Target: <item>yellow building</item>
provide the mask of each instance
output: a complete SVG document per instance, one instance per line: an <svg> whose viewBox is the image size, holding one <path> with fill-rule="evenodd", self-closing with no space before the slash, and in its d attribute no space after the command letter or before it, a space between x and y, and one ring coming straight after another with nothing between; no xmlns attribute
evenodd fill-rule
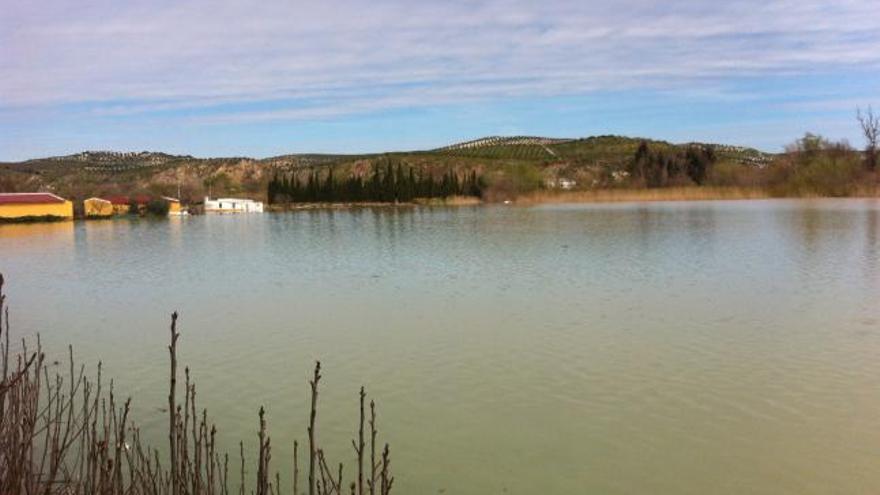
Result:
<svg viewBox="0 0 880 495"><path fill-rule="evenodd" d="M112 196L104 198L111 202L115 214L122 215L132 213L141 213L152 198L146 195L138 195L134 196ZM138 211L131 211L131 206L136 206Z"/></svg>
<svg viewBox="0 0 880 495"><path fill-rule="evenodd" d="M87 217L108 217L114 215L114 206L110 201L102 198L93 197L88 199L84 200L83 204L84 208L84 215Z"/></svg>
<svg viewBox="0 0 880 495"><path fill-rule="evenodd" d="M115 214L120 215L128 214L130 209L129 198L126 196L114 196L107 198L110 201Z"/></svg>
<svg viewBox="0 0 880 495"><path fill-rule="evenodd" d="M50 193L0 193L0 220L53 219L73 219L73 206L72 202Z"/></svg>
<svg viewBox="0 0 880 495"><path fill-rule="evenodd" d="M169 208L168 215L173 216L179 216L183 214L182 212L181 205L179 199L174 198L170 197L163 197L162 199L168 202Z"/></svg>

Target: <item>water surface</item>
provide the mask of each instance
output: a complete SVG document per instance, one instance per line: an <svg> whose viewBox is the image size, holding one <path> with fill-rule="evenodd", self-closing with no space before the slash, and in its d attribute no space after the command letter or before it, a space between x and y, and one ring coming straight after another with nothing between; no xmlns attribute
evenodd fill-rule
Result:
<svg viewBox="0 0 880 495"><path fill-rule="evenodd" d="M181 359L192 367L200 400L220 426L220 440L232 451L240 438L255 446L258 406L266 404L276 467L290 465L293 437L305 440L309 369L319 357L326 368L319 427L330 458L349 461L357 417L357 389L364 383L379 405L381 435L391 442L397 493L810 494L880 492L880 205L873 200L714 202L515 207L369 209L238 216L207 216L159 221L130 220L0 227L0 269L6 276L14 332L27 335L39 332L52 353L72 342L83 362L104 361L106 373L134 397L135 417L160 445L166 397L168 314L177 308L181 314Z"/></svg>

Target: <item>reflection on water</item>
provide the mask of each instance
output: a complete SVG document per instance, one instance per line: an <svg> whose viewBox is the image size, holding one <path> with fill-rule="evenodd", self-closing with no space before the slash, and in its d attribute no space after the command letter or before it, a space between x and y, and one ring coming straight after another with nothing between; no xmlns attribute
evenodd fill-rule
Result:
<svg viewBox="0 0 880 495"><path fill-rule="evenodd" d="M380 403L380 427L393 446L400 493L547 493L776 494L875 493L880 489L880 359L880 281L878 275L880 208L875 201L752 201L734 202L505 207L326 210L274 215L190 217L158 222L134 220L0 227L0 270L7 275L14 330L40 333L53 351L73 341L83 360L103 359L119 390L131 391L146 434L161 438L168 312L181 310L183 360L193 368L202 402L221 424L220 440L232 451L240 437L255 445L256 409L265 403L273 439L273 462L290 463L292 436L305 437L307 377L313 359L322 358L326 371L322 432L334 458L352 457L349 440L356 426L357 388L365 383Z"/></svg>
<svg viewBox="0 0 880 495"><path fill-rule="evenodd" d="M51 238L60 240L73 235L75 223L66 221L64 222L23 223L0 224L0 234L4 240L21 239L21 244L4 244L4 247L11 249L18 247L25 248L42 239Z"/></svg>

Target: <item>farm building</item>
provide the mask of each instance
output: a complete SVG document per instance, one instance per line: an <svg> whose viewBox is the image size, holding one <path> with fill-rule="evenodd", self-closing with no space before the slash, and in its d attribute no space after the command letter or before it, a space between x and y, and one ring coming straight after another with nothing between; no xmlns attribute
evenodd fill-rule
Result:
<svg viewBox="0 0 880 495"><path fill-rule="evenodd" d="M163 196L162 199L169 203L169 207L168 214L171 216L179 216L184 214L183 209L182 211L180 200L176 198L168 197Z"/></svg>
<svg viewBox="0 0 880 495"><path fill-rule="evenodd" d="M145 195L140 195L136 196L113 196L105 198L112 203L114 214L126 214L130 213L130 205L135 204L138 206L139 211L145 208L147 203L149 202L151 198Z"/></svg>
<svg viewBox="0 0 880 495"><path fill-rule="evenodd" d="M115 212L113 203L110 201L102 198L92 197L83 201L84 210L84 215L87 217L108 217L114 215Z"/></svg>
<svg viewBox="0 0 880 495"><path fill-rule="evenodd" d="M206 213L263 213L263 203L249 199L229 198L222 198L213 200L205 196L204 207Z"/></svg>
<svg viewBox="0 0 880 495"><path fill-rule="evenodd" d="M73 203L52 193L0 193L0 219L4 220L49 219L73 219Z"/></svg>

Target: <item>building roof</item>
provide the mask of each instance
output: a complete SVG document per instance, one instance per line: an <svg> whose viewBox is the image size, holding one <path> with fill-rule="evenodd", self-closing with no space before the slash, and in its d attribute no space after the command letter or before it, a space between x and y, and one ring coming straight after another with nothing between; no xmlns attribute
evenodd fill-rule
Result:
<svg viewBox="0 0 880 495"><path fill-rule="evenodd" d="M0 193L0 204L53 204L64 203L65 199L51 193Z"/></svg>
<svg viewBox="0 0 880 495"><path fill-rule="evenodd" d="M92 198L88 198L85 200L83 201L94 201L110 203L112 202L108 200L103 198L95 197L90 197Z"/></svg>

